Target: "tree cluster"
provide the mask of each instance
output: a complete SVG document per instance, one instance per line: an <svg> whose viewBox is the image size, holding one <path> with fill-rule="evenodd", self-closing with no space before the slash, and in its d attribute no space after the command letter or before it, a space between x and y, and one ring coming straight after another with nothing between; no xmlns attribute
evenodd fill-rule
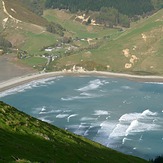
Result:
<svg viewBox="0 0 163 163"><path fill-rule="evenodd" d="M126 15L122 15L124 14L119 13L117 9L113 8L102 7L99 13L96 17L96 19L97 23L104 24L106 25L104 26L108 26L112 28L114 26L120 25L124 27L129 27L130 25L130 21L128 16Z"/></svg>
<svg viewBox="0 0 163 163"><path fill-rule="evenodd" d="M48 32L60 35L60 36L64 36L64 32L65 30L61 25L54 22L50 22L47 26L46 29Z"/></svg>
<svg viewBox="0 0 163 163"><path fill-rule="evenodd" d="M10 42L7 40L2 36L0 36L0 49L3 49L5 51L9 48L13 47L12 46L11 42Z"/></svg>
<svg viewBox="0 0 163 163"><path fill-rule="evenodd" d="M163 163L163 156L159 156L157 157L153 160L150 161L153 163Z"/></svg>
<svg viewBox="0 0 163 163"><path fill-rule="evenodd" d="M39 15L42 15L44 7L47 8L48 8L69 9L71 12L84 11L90 11L88 10L95 11L100 11L101 7L114 8L124 15L126 15L130 17L132 17L135 15L140 15L153 11L154 9L157 10L161 8L163 8L163 1L161 0L81 0L83 1L75 0L27 0L20 0L23 4L27 6L30 10Z"/></svg>
<svg viewBox="0 0 163 163"><path fill-rule="evenodd" d="M73 12L80 11L89 11L87 10L96 11L100 11L101 7L108 7L108 8L112 7L116 9L121 13L123 14L131 17L135 15L141 15L144 13L152 11L154 8L153 4L151 0L95 0L81 0L83 1L75 0L46 0L45 3L45 7L48 8L49 8L68 9ZM161 0L152 0L155 1L163 1Z"/></svg>

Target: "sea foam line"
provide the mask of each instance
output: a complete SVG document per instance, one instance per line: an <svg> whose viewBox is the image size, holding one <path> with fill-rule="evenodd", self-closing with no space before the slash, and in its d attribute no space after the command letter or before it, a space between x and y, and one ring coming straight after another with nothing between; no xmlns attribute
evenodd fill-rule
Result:
<svg viewBox="0 0 163 163"><path fill-rule="evenodd" d="M37 87L49 85L54 83L56 81L52 81L55 79L59 79L61 77L50 77L52 78L43 79L35 80L30 82L26 84L23 84L14 88L10 89L7 90L0 93L0 98L10 95L15 94L20 92L24 92L26 90L31 89L35 87Z"/></svg>

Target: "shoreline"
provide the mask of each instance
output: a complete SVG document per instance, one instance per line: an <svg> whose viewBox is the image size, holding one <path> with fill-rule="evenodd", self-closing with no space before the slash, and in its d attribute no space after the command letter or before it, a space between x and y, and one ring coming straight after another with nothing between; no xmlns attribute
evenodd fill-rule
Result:
<svg viewBox="0 0 163 163"><path fill-rule="evenodd" d="M79 76L83 75L88 76L99 76L115 78L121 78L135 81L142 82L162 82L163 84L163 76L147 76L133 75L120 73L116 73L101 71L91 71L75 72L61 71L57 71L55 72L43 73L39 73L29 74L27 75L14 78L1 82L0 83L0 92L2 92L4 91L20 85L22 85L29 82L36 80L53 77L58 76Z"/></svg>

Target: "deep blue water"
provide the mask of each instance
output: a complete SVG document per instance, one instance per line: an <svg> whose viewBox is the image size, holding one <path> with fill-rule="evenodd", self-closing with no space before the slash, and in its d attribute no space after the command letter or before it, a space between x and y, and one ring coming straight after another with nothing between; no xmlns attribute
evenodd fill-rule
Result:
<svg viewBox="0 0 163 163"><path fill-rule="evenodd" d="M82 135L90 139L98 142L104 145L120 151L124 153L135 155L146 159L153 158L158 155L163 155L163 83L149 83L137 82L116 78L94 77L53 77L55 78L43 79L38 81L34 81L7 91L0 93L0 100L1 100L39 119L53 124L57 126L68 130L77 134Z"/></svg>

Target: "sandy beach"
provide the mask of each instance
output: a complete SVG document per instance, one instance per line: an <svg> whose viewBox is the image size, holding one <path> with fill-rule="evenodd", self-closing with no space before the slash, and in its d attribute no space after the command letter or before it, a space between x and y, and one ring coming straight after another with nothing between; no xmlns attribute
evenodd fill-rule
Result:
<svg viewBox="0 0 163 163"><path fill-rule="evenodd" d="M40 80L38 79L48 78L56 76L68 76L66 75L73 76L79 76L83 75L90 76L98 76L109 77L113 78L116 77L121 78L125 78L131 80L133 80L141 82L163 82L163 76L146 76L132 75L120 73L103 72L101 71L94 71L76 72L58 71L58 72L40 73L34 73L23 76L12 78L9 80L5 80L7 81L0 82L0 92L4 91L11 88L21 85L25 83L27 83L34 80Z"/></svg>

